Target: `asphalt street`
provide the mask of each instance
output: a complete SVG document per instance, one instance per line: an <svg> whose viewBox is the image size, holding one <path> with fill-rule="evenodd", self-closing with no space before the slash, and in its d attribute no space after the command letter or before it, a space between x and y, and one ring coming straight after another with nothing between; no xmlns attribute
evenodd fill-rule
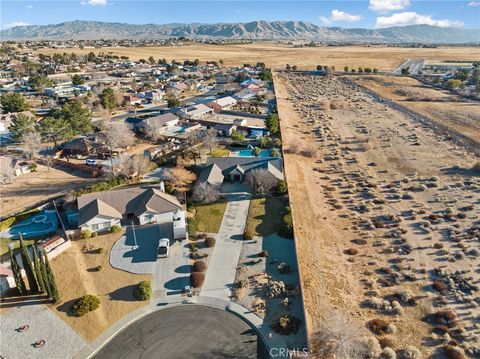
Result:
<svg viewBox="0 0 480 359"><path fill-rule="evenodd" d="M93 357L97 359L126 359L145 358L194 359L217 358L267 358L262 345L254 331L242 320L233 314L219 309L196 305L183 305L178 307L157 311L134 323L120 333Z"/></svg>

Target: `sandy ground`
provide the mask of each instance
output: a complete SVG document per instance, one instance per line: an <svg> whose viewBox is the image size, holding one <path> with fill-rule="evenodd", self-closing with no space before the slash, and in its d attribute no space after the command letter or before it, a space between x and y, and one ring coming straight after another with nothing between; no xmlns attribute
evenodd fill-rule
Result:
<svg viewBox="0 0 480 359"><path fill-rule="evenodd" d="M431 121L444 125L454 131L460 132L476 142L480 148L480 103L463 99L459 96L453 95L447 91L429 87L414 79L402 77L372 76L357 77L357 82L380 95L392 100L413 110L431 119Z"/></svg>
<svg viewBox="0 0 480 359"><path fill-rule="evenodd" d="M0 214L2 217L34 204L39 201L44 200L80 186L89 184L96 179L86 178L51 167L49 172L45 166L38 165L37 171L33 172L14 178L13 183L0 186L1 202L1 206Z"/></svg>
<svg viewBox="0 0 480 359"><path fill-rule="evenodd" d="M92 341L107 328L128 313L148 303L135 300L133 296L133 287L143 280L151 280L151 275L136 275L112 268L108 260L111 247L122 233L104 235L89 239L74 241L72 247L51 262L61 296L62 302L49 306L52 310L71 326L75 331L88 341ZM84 294L94 294L101 300L100 308L82 317L78 318L71 314L71 306ZM97 248L103 248L102 254L97 252ZM96 270L97 266L102 266L101 271ZM83 253L86 249L91 249L88 253Z"/></svg>
<svg viewBox="0 0 480 359"><path fill-rule="evenodd" d="M456 147L410 117L374 100L355 85L348 84L338 77L328 78L297 74L275 73L274 77L284 146L285 171L288 182L309 331L314 332L320 320L332 311L339 311L364 327L369 319L380 317L396 325L396 334L379 337L392 339L394 350L413 344L426 354L434 352L447 341L432 334L425 317L438 309L453 308L457 314L458 326L465 328L472 338L459 334L458 339L464 347L478 346L478 330L475 326L478 302L473 286L478 285L478 243L475 239L479 214L478 198L480 179L470 168L477 159L462 148ZM443 281L448 287L442 298L431 286L433 280ZM392 301L400 302L401 311L392 310ZM457 283L464 281L468 286L460 291ZM454 278L451 271L464 270ZM413 296L414 300L404 300Z"/></svg>
<svg viewBox="0 0 480 359"><path fill-rule="evenodd" d="M74 48L61 49L61 52L86 54L91 51L109 53L111 52L120 56L127 56L135 60L152 56L157 59L164 58L170 61L174 59L178 61L197 58L201 61L222 60L226 66L238 66L247 63L264 62L270 67L284 67L286 63L295 64L301 68L305 67L312 68L319 64L337 67L342 70L344 66L355 67L366 67L377 68L381 70L390 70L395 68L408 58L417 58L435 60L447 59L452 60L478 59L480 55L480 48L454 47L456 48L442 47L434 49L423 49L383 47L366 47L354 46L303 48L294 48L283 44L263 43L259 43L239 45L208 45L200 44L170 47L165 46L153 47L117 48L82 49ZM60 51L57 49L39 49L38 53L52 54Z"/></svg>

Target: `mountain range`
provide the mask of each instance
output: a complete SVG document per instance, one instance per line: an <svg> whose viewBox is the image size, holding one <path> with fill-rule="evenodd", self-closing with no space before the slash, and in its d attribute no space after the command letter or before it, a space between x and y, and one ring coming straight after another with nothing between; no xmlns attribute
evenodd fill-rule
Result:
<svg viewBox="0 0 480 359"><path fill-rule="evenodd" d="M0 34L0 40L70 40L127 39L158 39L174 37L183 37L195 39L305 39L326 42L355 42L364 43L368 42L383 43L429 43L433 44L448 43L480 43L480 29L466 29L437 27L428 25L415 25L375 29L330 27L319 26L308 22L300 21L277 21L269 22L260 20L246 23L188 24L146 24L140 25L134 24L91 21L77 21L48 25L40 25L18 26L2 30Z"/></svg>

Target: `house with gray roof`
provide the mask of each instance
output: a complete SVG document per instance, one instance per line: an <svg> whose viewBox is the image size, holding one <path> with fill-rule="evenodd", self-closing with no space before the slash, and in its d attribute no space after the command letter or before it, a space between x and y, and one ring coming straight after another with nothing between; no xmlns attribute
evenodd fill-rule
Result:
<svg viewBox="0 0 480 359"><path fill-rule="evenodd" d="M177 116L169 112L164 114L148 118L143 119L135 124L134 125L134 130L141 130L146 133L152 130L158 130L161 132L169 127L172 127L178 124L179 120Z"/></svg>
<svg viewBox="0 0 480 359"><path fill-rule="evenodd" d="M209 157L205 166L205 168L201 171L194 188L194 192L198 189L204 189L208 187L219 190L224 181L233 182L242 182L248 173L249 172L255 169L261 169L265 170L272 175L275 179L279 180L283 179L283 163L281 158L271 157L266 158L244 157Z"/></svg>
<svg viewBox="0 0 480 359"><path fill-rule="evenodd" d="M154 186L136 186L113 190L82 195L77 199L78 207L78 226L83 230L89 230L93 232L108 231L113 225L130 225L132 222L138 225L143 225L153 223L158 223L171 222L174 230L174 239L185 238L186 232L185 214L182 206L176 197L165 193L160 187Z"/></svg>

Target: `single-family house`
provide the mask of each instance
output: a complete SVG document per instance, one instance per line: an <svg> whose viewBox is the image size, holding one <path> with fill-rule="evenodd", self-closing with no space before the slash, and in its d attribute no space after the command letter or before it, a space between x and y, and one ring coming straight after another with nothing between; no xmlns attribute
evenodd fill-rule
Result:
<svg viewBox="0 0 480 359"><path fill-rule="evenodd" d="M186 229L185 216L180 214L184 210L176 197L163 192L161 188L154 186L138 186L88 194L81 196L77 199L79 216L78 217L78 224L81 229L96 232L109 230L113 225L130 225L132 222L138 225L154 223L171 222L173 227L175 239L185 238L186 234ZM173 223L177 221L183 221L183 223Z"/></svg>
<svg viewBox="0 0 480 359"><path fill-rule="evenodd" d="M130 94L126 94L123 96L123 100L126 104L131 105L137 105L141 104L142 99L134 95Z"/></svg>
<svg viewBox="0 0 480 359"><path fill-rule="evenodd" d="M163 91L157 90L151 90L149 91L145 91L145 99L152 102L157 102L162 100L164 93Z"/></svg>
<svg viewBox="0 0 480 359"><path fill-rule="evenodd" d="M31 162L21 159L13 158L9 156L0 156L0 176L3 180L7 179L11 179L13 177L17 176L17 177L31 172Z"/></svg>
<svg viewBox="0 0 480 359"><path fill-rule="evenodd" d="M203 104L198 104L191 106L180 109L178 113L182 118L193 119L200 119L205 118L212 115L215 111L213 109Z"/></svg>
<svg viewBox="0 0 480 359"><path fill-rule="evenodd" d="M232 133L238 127L234 124L230 123L218 123L213 126L213 127L217 132L220 136L222 136L229 137Z"/></svg>
<svg viewBox="0 0 480 359"><path fill-rule="evenodd" d="M164 114L148 118L143 119L134 125L134 129L146 133L152 130L158 131L162 132L162 129L166 129L168 127L172 127L178 124L180 118L170 112Z"/></svg>
<svg viewBox="0 0 480 359"><path fill-rule="evenodd" d="M211 108L215 110L214 111L218 113L222 111L223 110L229 110L237 103L236 99L230 96L226 96L209 102L206 105Z"/></svg>
<svg viewBox="0 0 480 359"><path fill-rule="evenodd" d="M242 182L247 174L254 169L263 169L272 175L275 179L279 180L283 179L283 163L281 158L275 158L271 157L265 158L243 157L211 157L207 159L205 167L201 172L194 187L194 191L199 188L211 186L212 188L219 189L225 180L232 182Z"/></svg>

